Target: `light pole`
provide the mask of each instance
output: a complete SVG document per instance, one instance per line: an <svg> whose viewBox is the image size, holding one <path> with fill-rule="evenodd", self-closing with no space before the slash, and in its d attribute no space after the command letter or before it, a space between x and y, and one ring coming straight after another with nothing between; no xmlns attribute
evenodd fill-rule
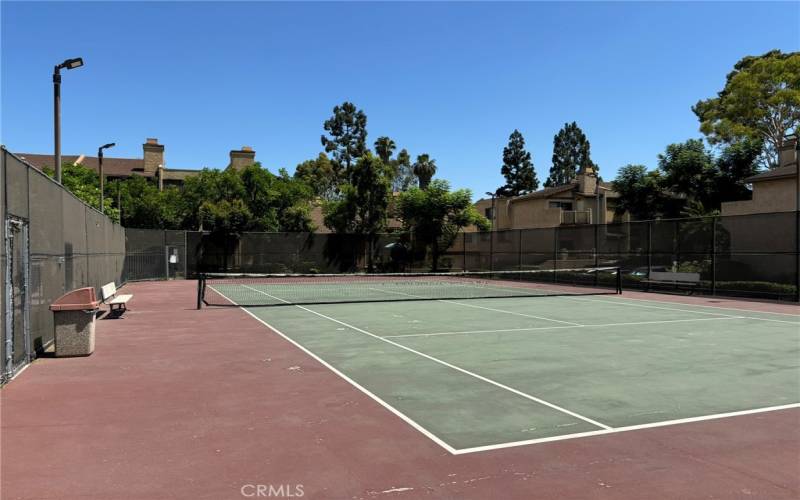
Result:
<svg viewBox="0 0 800 500"><path fill-rule="evenodd" d="M108 143L98 148L98 165L100 184L100 212L104 214L104 182L103 159L103 150L114 147L116 143Z"/></svg>
<svg viewBox="0 0 800 500"><path fill-rule="evenodd" d="M70 70L83 66L83 62L82 58L74 58L66 60L60 64L55 66L53 76L54 104L54 164L55 180L60 184L62 179L61 172L61 156L60 107L60 91L61 79L60 70L63 68Z"/></svg>

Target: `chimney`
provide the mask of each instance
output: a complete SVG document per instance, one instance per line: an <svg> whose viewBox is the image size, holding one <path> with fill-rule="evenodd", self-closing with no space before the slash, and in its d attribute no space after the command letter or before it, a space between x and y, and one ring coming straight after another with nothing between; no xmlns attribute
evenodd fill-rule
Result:
<svg viewBox="0 0 800 500"><path fill-rule="evenodd" d="M164 165L164 146L159 144L157 138L147 138L145 144L143 144L144 160L143 162L144 172L147 173L157 174L160 165Z"/></svg>
<svg viewBox="0 0 800 500"><path fill-rule="evenodd" d="M587 194L591 195L595 194L598 179L594 168L592 165L583 167L578 171L577 175L578 189L581 194Z"/></svg>
<svg viewBox="0 0 800 500"><path fill-rule="evenodd" d="M241 150L230 150L230 163L228 167L240 170L255 163L255 152L250 146L242 146Z"/></svg>
<svg viewBox="0 0 800 500"><path fill-rule="evenodd" d="M779 167L794 165L796 161L796 156L795 147L798 139L796 134L792 135L789 135L785 137L783 145L778 149L779 155Z"/></svg>

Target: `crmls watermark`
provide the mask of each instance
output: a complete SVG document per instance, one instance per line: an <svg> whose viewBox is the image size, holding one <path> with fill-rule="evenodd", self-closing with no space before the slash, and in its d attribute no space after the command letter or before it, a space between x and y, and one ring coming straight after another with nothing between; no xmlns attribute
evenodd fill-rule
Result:
<svg viewBox="0 0 800 500"><path fill-rule="evenodd" d="M299 498L304 496L304 488L302 484L246 484L241 486L240 491L242 496L246 498Z"/></svg>

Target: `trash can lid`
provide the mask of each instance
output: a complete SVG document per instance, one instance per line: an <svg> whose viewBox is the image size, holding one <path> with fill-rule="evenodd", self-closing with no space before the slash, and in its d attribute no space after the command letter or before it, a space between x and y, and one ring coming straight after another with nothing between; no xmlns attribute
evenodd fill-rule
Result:
<svg viewBox="0 0 800 500"><path fill-rule="evenodd" d="M85 287L68 292L57 299L50 305L50 310L55 311L83 310L98 309L99 303L96 298L94 287Z"/></svg>

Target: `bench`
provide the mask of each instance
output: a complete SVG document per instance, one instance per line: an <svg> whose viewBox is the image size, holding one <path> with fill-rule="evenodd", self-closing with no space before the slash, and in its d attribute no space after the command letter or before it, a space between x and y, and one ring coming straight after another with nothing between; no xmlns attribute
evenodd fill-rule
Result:
<svg viewBox="0 0 800 500"><path fill-rule="evenodd" d="M127 310L126 303L134 296L131 294L117 295L117 289L114 282L111 282L101 287L102 303L109 305L110 311L112 314L115 310L115 305L119 314Z"/></svg>
<svg viewBox="0 0 800 500"><path fill-rule="evenodd" d="M646 291L650 290L650 284L654 284L673 285L676 289L681 288L687 290L691 295L700 282L700 273L678 272L666 272L650 271L647 278L641 281L647 284Z"/></svg>

